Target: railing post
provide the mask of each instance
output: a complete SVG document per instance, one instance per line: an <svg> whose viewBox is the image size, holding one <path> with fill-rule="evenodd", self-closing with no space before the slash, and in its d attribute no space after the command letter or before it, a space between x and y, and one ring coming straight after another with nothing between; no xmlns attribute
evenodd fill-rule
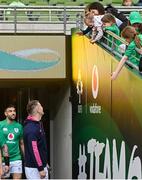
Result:
<svg viewBox="0 0 142 180"><path fill-rule="evenodd" d="M52 12L51 11L53 10L49 9L49 21L51 22L52 21L51 16L52 16Z"/></svg>
<svg viewBox="0 0 142 180"><path fill-rule="evenodd" d="M66 34L67 19L66 8L64 5L64 23L63 21L64 25L64 34Z"/></svg>
<svg viewBox="0 0 142 180"><path fill-rule="evenodd" d="M17 29L17 10L15 5L14 10L14 32L16 35Z"/></svg>
<svg viewBox="0 0 142 180"><path fill-rule="evenodd" d="M83 29L84 25L84 18L82 14L83 13L77 13L76 16L76 27L80 29Z"/></svg>

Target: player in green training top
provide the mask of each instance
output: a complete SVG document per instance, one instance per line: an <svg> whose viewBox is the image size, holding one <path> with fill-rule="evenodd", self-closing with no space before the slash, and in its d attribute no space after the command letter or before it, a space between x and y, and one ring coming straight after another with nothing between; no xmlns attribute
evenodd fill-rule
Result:
<svg viewBox="0 0 142 180"><path fill-rule="evenodd" d="M0 129L5 137L7 146L8 146L9 155L10 159L10 174L12 174L14 180L15 179L21 179L22 175L22 164L21 155L21 151L24 153L23 133L23 130L22 125L15 121L16 115L16 110L14 106L13 105L10 105L5 109L5 113L6 119L0 122Z"/></svg>
<svg viewBox="0 0 142 180"><path fill-rule="evenodd" d="M9 161L8 148L7 147L5 138L2 132L0 130L0 179L3 174L8 172L9 170ZM5 165L2 169L2 154L4 158Z"/></svg>

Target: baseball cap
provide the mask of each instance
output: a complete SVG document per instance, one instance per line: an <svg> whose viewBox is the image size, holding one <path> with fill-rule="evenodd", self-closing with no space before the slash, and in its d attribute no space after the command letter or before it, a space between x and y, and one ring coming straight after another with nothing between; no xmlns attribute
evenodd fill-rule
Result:
<svg viewBox="0 0 142 180"><path fill-rule="evenodd" d="M142 18L139 12L135 11L134 11L130 13L129 16L129 20L131 24L140 23L142 23Z"/></svg>

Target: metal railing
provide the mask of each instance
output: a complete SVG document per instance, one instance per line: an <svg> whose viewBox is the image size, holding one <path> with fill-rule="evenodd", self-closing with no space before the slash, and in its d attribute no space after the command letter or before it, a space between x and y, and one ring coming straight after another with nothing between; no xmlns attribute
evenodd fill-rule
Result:
<svg viewBox="0 0 142 180"><path fill-rule="evenodd" d="M82 7L68 7L60 6L53 7L55 6L39 7L32 7L34 6L22 8L24 7L11 7L7 6L3 7L0 7L0 32L9 33L38 33L36 32L45 33L57 33L70 34L70 29L81 25L80 19L83 22L81 18L82 17L83 9Z"/></svg>
<svg viewBox="0 0 142 180"><path fill-rule="evenodd" d="M77 27L82 28L83 28L83 20L84 6L34 6L16 7L4 6L0 6L0 33L55 33L70 34L71 32L71 28ZM127 15L131 11L138 10L136 11L141 11L142 7L138 6L132 6L128 8L121 6L117 6L116 8L123 12Z"/></svg>
<svg viewBox="0 0 142 180"><path fill-rule="evenodd" d="M128 46L128 43L123 39L112 32L108 31L106 31L106 35L104 35L102 39L99 42L99 44L103 46L106 49L114 56L116 56L120 60L123 56L126 49L125 48L123 52L121 51L120 50L120 45L117 44L116 41L119 41L119 44L124 44L122 45ZM131 68L137 71L139 71L139 70L138 66L134 64L128 59L126 62L127 65ZM140 59L136 58L138 57L133 56L133 57L139 64ZM109 34L112 38L112 39L111 41L108 37Z"/></svg>

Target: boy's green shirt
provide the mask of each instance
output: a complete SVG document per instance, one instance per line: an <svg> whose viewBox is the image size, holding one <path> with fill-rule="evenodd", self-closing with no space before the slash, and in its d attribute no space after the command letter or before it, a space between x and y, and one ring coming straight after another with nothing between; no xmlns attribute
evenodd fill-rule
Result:
<svg viewBox="0 0 142 180"><path fill-rule="evenodd" d="M1 130L0 133L0 147L1 149L4 145L5 143L6 145L6 140Z"/></svg>
<svg viewBox="0 0 142 180"><path fill-rule="evenodd" d="M107 31L110 31L117 35L118 36L120 36L120 31L117 25L115 24L114 24L111 26L103 28ZM114 38L114 42L117 44L115 45L120 45L121 44L119 40L115 40ZM108 38L111 42L113 39L113 37L111 35L107 35ZM110 41L109 43L110 47L112 44Z"/></svg>
<svg viewBox="0 0 142 180"><path fill-rule="evenodd" d="M132 62L133 64L138 65L139 64L139 60L141 56L136 50L137 46L135 42L136 41L132 41L132 43L131 41L127 48L124 55L128 57L128 60ZM141 42L142 42L142 35L141 34L137 36L140 38Z"/></svg>

